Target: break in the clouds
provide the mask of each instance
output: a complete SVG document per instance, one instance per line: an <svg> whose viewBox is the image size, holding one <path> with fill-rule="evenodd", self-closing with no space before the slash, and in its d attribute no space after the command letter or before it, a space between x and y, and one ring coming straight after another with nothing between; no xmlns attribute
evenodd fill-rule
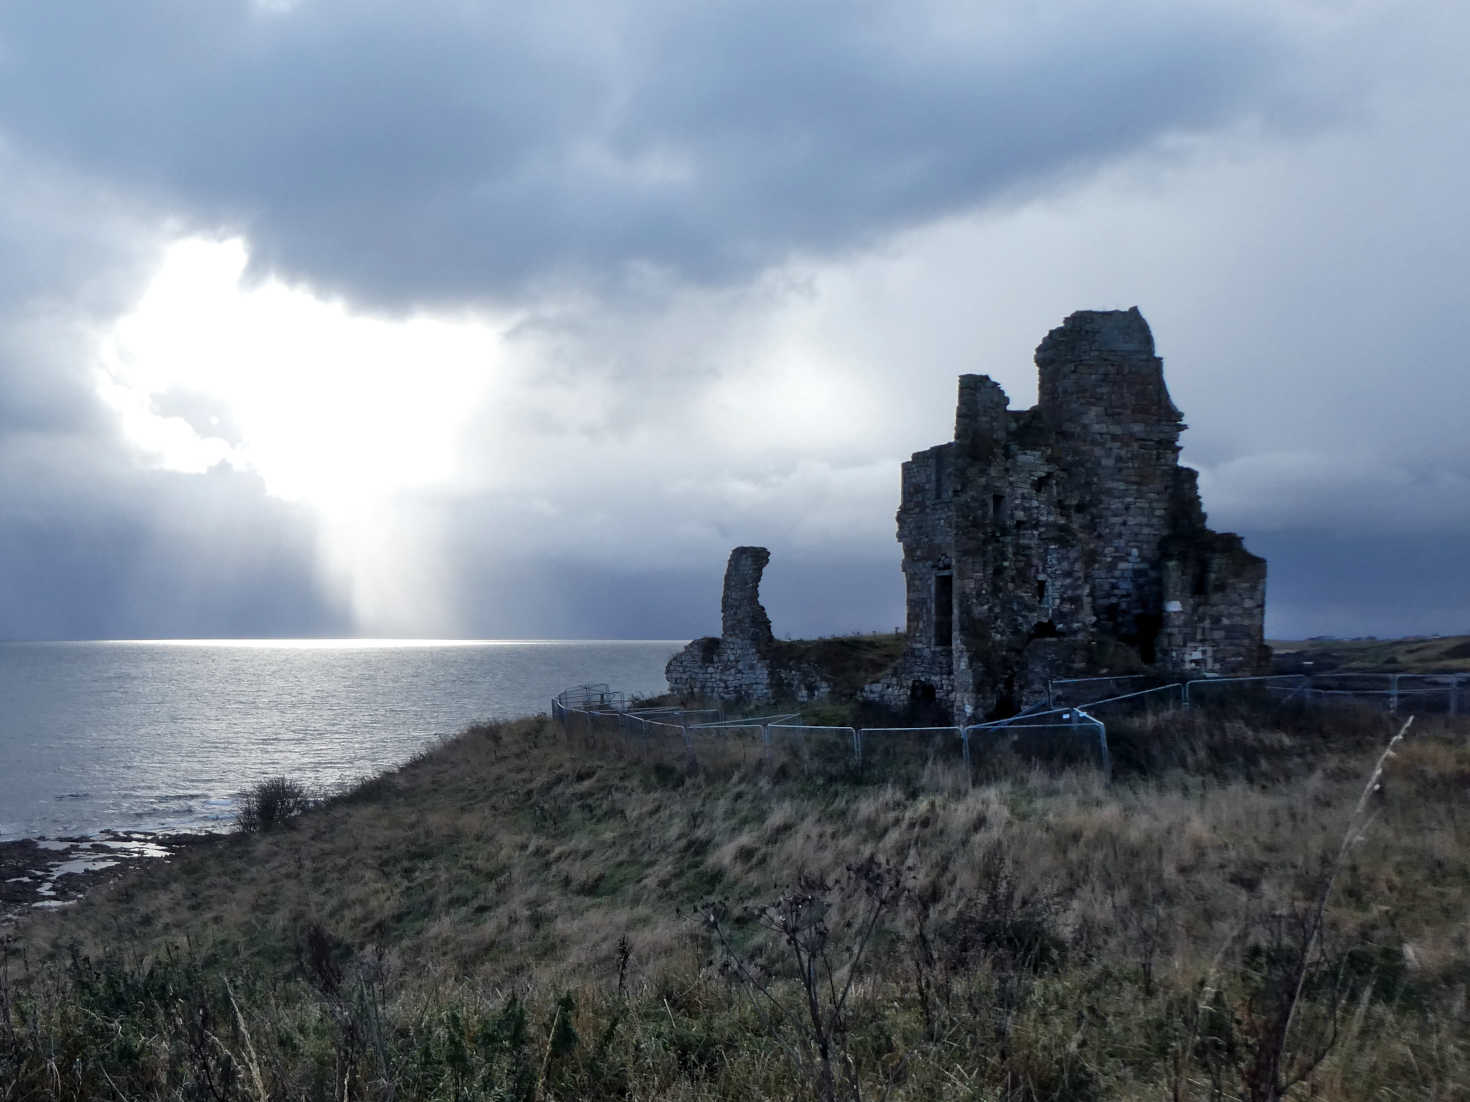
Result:
<svg viewBox="0 0 1470 1102"><path fill-rule="evenodd" d="M1470 166L1463 12L1402 3L772 4L403 5L305 0L292 4L18 5L0 14L0 631L14 636L328 633L687 636L714 627L723 554L737 542L773 548L767 592L778 632L890 627L902 619L893 519L900 459L950 435L955 374L990 372L1020 405L1035 400L1031 348L1073 308L1140 305L1152 324L1212 518L1273 559L1268 628L1275 632L1465 630L1470 589L1447 551L1470 538L1463 340L1470 235L1458 186Z"/></svg>

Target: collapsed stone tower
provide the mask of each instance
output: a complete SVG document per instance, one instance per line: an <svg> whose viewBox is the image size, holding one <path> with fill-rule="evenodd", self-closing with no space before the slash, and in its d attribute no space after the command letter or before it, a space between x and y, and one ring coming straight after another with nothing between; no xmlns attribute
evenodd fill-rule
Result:
<svg viewBox="0 0 1470 1102"><path fill-rule="evenodd" d="M774 640L769 619L759 600L759 585L771 553L764 547L740 546L731 550L725 573L721 606L722 636L696 639L668 662L665 675L673 691L689 697L723 700L762 700L771 697L771 679L768 658Z"/></svg>
<svg viewBox="0 0 1470 1102"><path fill-rule="evenodd" d="M721 603L722 625L722 638L733 643L745 644L757 653L766 652L774 639L768 615L759 600L759 588L764 571L769 562L770 552L765 547L741 546L733 549L727 562Z"/></svg>
<svg viewBox="0 0 1470 1102"><path fill-rule="evenodd" d="M1002 388L987 376L961 375L954 440L917 453L902 467L902 497L897 519L907 594L907 647L900 664L865 694L899 708L917 702L950 702L959 723L1004 714L1044 697L1048 678L1086 673L1123 658L1172 670L1253 673L1266 659L1263 637L1265 561L1245 550L1239 537L1207 529L1194 471L1177 463L1181 415L1170 399L1148 325L1136 309L1074 312L1038 346L1039 403L1029 410L1012 411Z"/></svg>
<svg viewBox="0 0 1470 1102"><path fill-rule="evenodd" d="M721 606L722 636L696 639L668 661L665 672L671 691L682 698L747 703L777 699L803 702L830 696L832 689L827 672L803 655L799 646L775 640L769 619L759 599L759 586L771 553L764 547L742 546L733 549L727 562Z"/></svg>

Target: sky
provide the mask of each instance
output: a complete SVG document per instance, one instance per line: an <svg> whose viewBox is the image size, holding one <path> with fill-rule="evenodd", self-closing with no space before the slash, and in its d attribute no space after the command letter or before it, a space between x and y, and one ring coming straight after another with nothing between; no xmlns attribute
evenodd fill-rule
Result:
<svg viewBox="0 0 1470 1102"><path fill-rule="evenodd" d="M956 375L991 374L1020 409L1035 402L1034 346L1073 310L1139 306L1152 327L1211 523L1269 559L1268 635L1470 632L1469 224L1463 181L1470 177L1470 6L1407 0L1198 0L627 3L617 0L526 5L370 0L140 0L126 5L11 4L0 14L0 639L329 636L686 638L718 631L720 574L732 545L771 548L763 597L779 636L891 629L904 619L895 514L902 460L952 436Z"/></svg>

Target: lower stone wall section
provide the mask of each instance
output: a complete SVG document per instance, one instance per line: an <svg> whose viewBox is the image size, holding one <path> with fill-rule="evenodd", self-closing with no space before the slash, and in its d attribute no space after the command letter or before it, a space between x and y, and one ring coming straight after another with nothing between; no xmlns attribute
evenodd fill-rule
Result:
<svg viewBox="0 0 1470 1102"><path fill-rule="evenodd" d="M882 704L895 713L911 712L931 704L951 701L954 693L953 655L950 648L919 646L910 644L896 665L879 680L866 686L861 693L862 700Z"/></svg>
<svg viewBox="0 0 1470 1102"><path fill-rule="evenodd" d="M783 662L767 648L762 648L747 640L706 637L693 641L669 661L665 673L671 692L684 699L716 700L733 703L758 703L778 700L802 703L829 698L832 686L820 670L807 664Z"/></svg>

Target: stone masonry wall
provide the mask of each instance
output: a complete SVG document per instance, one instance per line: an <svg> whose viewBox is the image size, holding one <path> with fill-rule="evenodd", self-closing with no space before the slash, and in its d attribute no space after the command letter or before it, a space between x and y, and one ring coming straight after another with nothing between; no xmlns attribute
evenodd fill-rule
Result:
<svg viewBox="0 0 1470 1102"><path fill-rule="evenodd" d="M1164 544L1163 579L1163 627L1159 643L1159 664L1175 670L1207 670L1229 675L1249 675L1270 662L1263 635L1266 563L1245 550L1239 536L1201 531L1171 536Z"/></svg>
<svg viewBox="0 0 1470 1102"><path fill-rule="evenodd" d="M949 701L959 723L1005 714L1044 697L1047 679L1092 672L1116 654L1179 669L1250 671L1262 663L1265 565L1234 537L1208 531L1193 472L1177 463L1181 415L1169 397L1149 328L1136 308L1126 311L1084 311L1072 315L1037 347L1040 403L1029 411L1010 411L1002 388L985 376L960 376L954 442L917 453L903 467L898 526L908 600L908 644L902 661L864 694L898 709L925 697ZM935 606L936 594L951 596L947 619Z"/></svg>
<svg viewBox="0 0 1470 1102"><path fill-rule="evenodd" d="M1180 413L1170 400L1148 326L1136 307L1128 311L1078 312L1049 333L1036 352L1041 410L1056 433L1060 460L1079 482L1080 499L1090 506L1074 519L1094 548L1089 581L1101 629L1147 651L1159 626L1161 579L1157 548L1168 530L1182 423Z"/></svg>

